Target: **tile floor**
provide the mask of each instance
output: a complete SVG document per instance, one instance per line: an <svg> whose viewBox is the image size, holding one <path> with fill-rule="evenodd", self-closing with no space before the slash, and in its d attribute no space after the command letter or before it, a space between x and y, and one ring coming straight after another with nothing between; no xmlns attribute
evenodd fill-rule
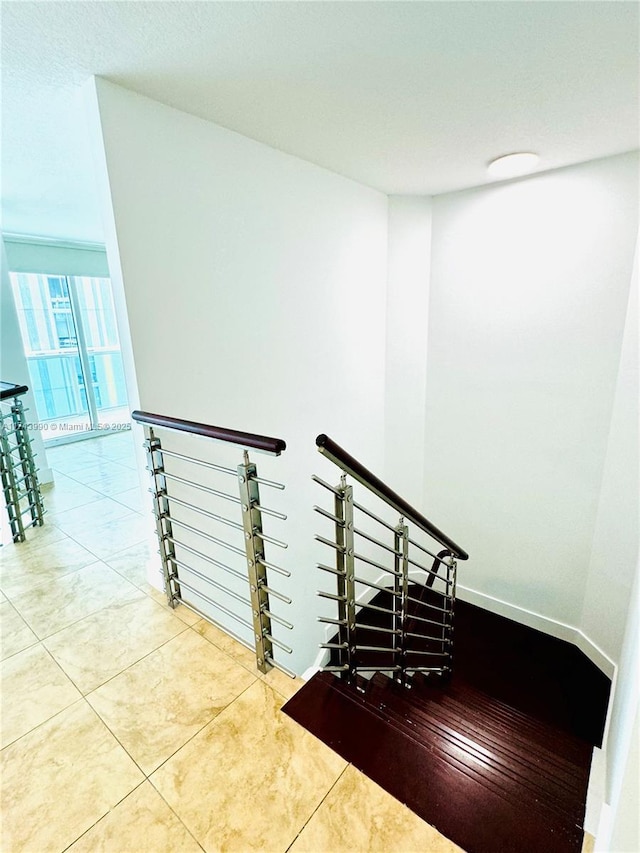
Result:
<svg viewBox="0 0 640 853"><path fill-rule="evenodd" d="M194 851L253 851L338 853L342 851L448 853L459 849L282 713L279 708L300 684L274 671L265 677L258 673L247 650L187 610L169 610L162 595L147 583L147 563L158 560L146 539L151 525L142 506L131 435L120 434L50 449L49 462L56 472L56 485L45 492L46 526L29 531L27 543L2 547L0 555L0 615L2 630L2 850L6 853L97 853L190 853Z"/></svg>

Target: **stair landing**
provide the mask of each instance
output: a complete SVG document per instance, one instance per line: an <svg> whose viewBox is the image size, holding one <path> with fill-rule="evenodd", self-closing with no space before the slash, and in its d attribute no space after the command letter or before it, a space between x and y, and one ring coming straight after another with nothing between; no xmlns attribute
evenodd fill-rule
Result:
<svg viewBox="0 0 640 853"><path fill-rule="evenodd" d="M457 610L455 675L446 683L433 686L416 676L412 689L403 688L380 673L357 690L330 673L318 673L284 706L285 712L468 853L578 853L582 848L585 805L593 744L600 743L610 684L575 648L506 619L460 602Z"/></svg>

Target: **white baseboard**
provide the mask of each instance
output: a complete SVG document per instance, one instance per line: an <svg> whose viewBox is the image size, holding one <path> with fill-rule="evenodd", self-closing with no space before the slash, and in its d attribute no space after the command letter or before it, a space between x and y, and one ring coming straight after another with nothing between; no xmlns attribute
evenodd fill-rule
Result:
<svg viewBox="0 0 640 853"><path fill-rule="evenodd" d="M486 594L458 585L457 590L457 596L462 600L481 607L492 612L550 635L569 642L577 646L608 678L613 678L616 667L614 661L610 658L591 640L581 631L575 627L550 618Z"/></svg>

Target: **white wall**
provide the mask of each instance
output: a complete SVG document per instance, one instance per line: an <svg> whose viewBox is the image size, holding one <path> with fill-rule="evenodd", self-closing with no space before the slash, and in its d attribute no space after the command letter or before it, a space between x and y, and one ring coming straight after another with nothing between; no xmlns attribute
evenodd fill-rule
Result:
<svg viewBox="0 0 640 853"><path fill-rule="evenodd" d="M119 253L141 404L147 410L285 438L289 447L280 460L257 457L261 469L289 484L283 505L290 515L285 534L291 546L281 563L295 572L288 588L293 600L295 658L287 661L302 669L315 657L318 632L314 624L318 581L313 544L316 519L310 507L322 497L308 479L313 470L338 480L315 451L314 435L325 431L348 448L355 448L364 463L379 470L383 460L387 222L386 196L222 128L99 80L95 81L110 190L106 213L112 205L114 229L105 223L111 276L117 276Z"/></svg>
<svg viewBox="0 0 640 853"><path fill-rule="evenodd" d="M426 457L427 512L471 553L470 564L461 564L460 580L487 607L495 598L542 616L545 624L580 625L626 313L638 215L636 155L622 155L505 184L438 197L434 200L427 384ZM633 564L616 566L623 586L632 575ZM624 613L608 611L608 618L624 621Z"/></svg>
<svg viewBox="0 0 640 853"><path fill-rule="evenodd" d="M638 747L640 678L640 578L638 567L638 390L638 266L640 252L637 248L615 398L582 619L583 631L610 652L619 663L615 680L606 744L607 780L605 795L606 804L596 846L597 850L636 851L640 848L638 821L638 785L640 774ZM628 571L629 564L636 567L635 578Z"/></svg>
<svg viewBox="0 0 640 853"><path fill-rule="evenodd" d="M389 229L386 370L385 393L385 477L390 486L421 511L424 500L424 425L426 401L427 333L431 249L432 199L427 197L407 197L391 196L389 202Z"/></svg>
<svg viewBox="0 0 640 853"><path fill-rule="evenodd" d="M581 622L582 631L615 660L619 659L625 623L623 618L602 618L606 614L624 614L628 605L633 577L630 568L636 565L638 557L639 481L639 456L638 407L639 401L638 358L638 252L630 293L615 396L598 506Z"/></svg>

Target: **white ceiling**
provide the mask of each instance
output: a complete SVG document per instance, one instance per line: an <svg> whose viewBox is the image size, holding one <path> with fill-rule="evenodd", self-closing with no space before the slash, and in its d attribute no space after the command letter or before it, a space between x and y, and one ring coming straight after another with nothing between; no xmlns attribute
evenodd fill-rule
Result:
<svg viewBox="0 0 640 853"><path fill-rule="evenodd" d="M9 231L100 241L101 231L79 89L92 73L389 193L436 194L486 183L486 161L514 150L534 150L541 155L540 169L553 168L637 148L639 127L639 5L635 2L598 2L419 0L412 2L267 2L2 2L3 186L4 227Z"/></svg>

